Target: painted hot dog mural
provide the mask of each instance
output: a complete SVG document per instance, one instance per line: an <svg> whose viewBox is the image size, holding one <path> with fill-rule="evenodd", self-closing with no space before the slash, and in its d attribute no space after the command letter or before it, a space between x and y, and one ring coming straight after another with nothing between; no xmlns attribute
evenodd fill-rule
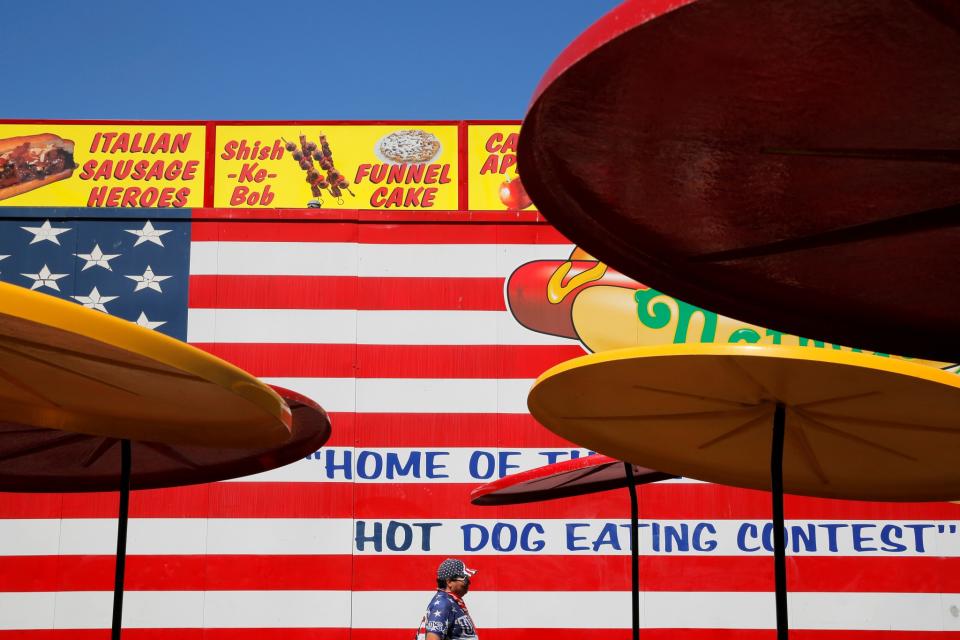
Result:
<svg viewBox="0 0 960 640"><path fill-rule="evenodd" d="M855 351L859 350L792 335L729 318L679 300L633 280L598 261L580 248L575 248L565 260L538 260L523 264L512 272L506 286L507 305L515 319L530 330L579 340L586 350L593 352L636 346L693 343L731 343L777 345ZM955 371L960 370L960 365L922 360L917 361L922 363ZM886 354L873 352L878 356L890 357Z"/></svg>

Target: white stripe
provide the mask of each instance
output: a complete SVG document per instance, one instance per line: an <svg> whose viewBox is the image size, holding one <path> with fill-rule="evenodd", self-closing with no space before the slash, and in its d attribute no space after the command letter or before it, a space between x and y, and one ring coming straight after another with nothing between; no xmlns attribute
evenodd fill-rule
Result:
<svg viewBox="0 0 960 640"><path fill-rule="evenodd" d="M0 556L19 556L54 555L58 553L61 519L0 519Z"/></svg>
<svg viewBox="0 0 960 640"><path fill-rule="evenodd" d="M328 413L351 413L356 411L357 380L352 378L263 378L263 381L272 384L288 389L317 400ZM333 429L337 428L334 422Z"/></svg>
<svg viewBox="0 0 960 640"><path fill-rule="evenodd" d="M341 628L396 629L412 631L431 598L430 591L281 591L126 591L123 621L124 628ZM960 620L949 612L960 603L959 594L819 593L789 593L789 616L791 629L939 631L960 631ZM564 628L583 629L591 628L624 629L630 626L629 592L496 592L476 590L467 596L467 603L482 636L482 629ZM644 628L771 629L776 624L772 593L742 592L645 592L641 594L641 624ZM112 592L57 592L55 618L52 609L53 593L0 593L0 629L105 628L109 626Z"/></svg>
<svg viewBox="0 0 960 640"><path fill-rule="evenodd" d="M379 344L400 345L580 345L576 340L535 332L519 324L508 311L466 311L444 310L407 311L386 310L382 311L357 311L357 343L375 345Z"/></svg>
<svg viewBox="0 0 960 640"><path fill-rule="evenodd" d="M543 466L550 461L566 461L574 455L581 457L589 453L587 449L532 448L374 448L324 447L309 458L269 471L231 480L233 482L332 482L433 484L454 483L480 483L492 481L504 474L511 474Z"/></svg>
<svg viewBox="0 0 960 640"><path fill-rule="evenodd" d="M203 628L205 616L204 593L192 591L148 591L140 592L127 590L124 594L122 624L125 629L144 628ZM75 591L57 593L57 607L54 628L93 629L108 627L112 616L112 593L96 592Z"/></svg>
<svg viewBox="0 0 960 640"><path fill-rule="evenodd" d="M353 344L356 340L357 310L311 310L235 309L188 309L187 342L224 343L280 343Z"/></svg>
<svg viewBox="0 0 960 640"><path fill-rule="evenodd" d="M368 344L413 345L579 345L576 340L537 333L519 325L508 312L494 311L368 311L313 309L188 309L188 342L228 343Z"/></svg>
<svg viewBox="0 0 960 640"><path fill-rule="evenodd" d="M6 593L0 592L0 630L52 629L56 607L57 592Z"/></svg>
<svg viewBox="0 0 960 640"><path fill-rule="evenodd" d="M300 275L353 276L357 274L358 262L358 245L354 243L310 242L228 242L203 241L191 243L190 275Z"/></svg>
<svg viewBox="0 0 960 640"><path fill-rule="evenodd" d="M362 555L538 555L621 556L629 554L629 524L626 518L495 519L495 509L477 508L478 519L421 518L417 519L287 518L131 518L127 549L131 555L200 555L204 554L267 555L355 554ZM955 534L937 534L927 529L922 553L913 538L913 527L929 522L888 520L856 521L860 531L854 531L851 521L786 521L792 533L787 555L889 558L893 564L900 557L960 557L960 542ZM763 550L757 533L769 522L762 520L690 520L642 519L640 531L640 552L647 556L770 556L771 552ZM0 520L0 556L62 555L111 555L115 552L116 520L112 518L75 518L61 521L54 519ZM885 527L896 527L905 550L900 551L879 543L879 532ZM814 547L795 537L794 526L813 533ZM24 535L36 536L36 543L21 539ZM958 521L947 521L941 524L957 527Z"/></svg>
<svg viewBox="0 0 960 640"><path fill-rule="evenodd" d="M395 554L406 555L421 554L428 545L431 553L453 555L571 555L588 556L629 554L629 519L574 518L525 520L519 519L491 519L358 519L355 524L355 553L359 555ZM936 533L936 528L927 528L920 543L916 537L916 526L927 527L931 522L881 520L874 521L786 520L790 534L787 555L834 557L882 557L894 560L900 557L960 557L960 542L956 533ZM770 521L730 519L678 520L642 518L639 523L639 551L645 556L769 556L773 553L764 549L763 531L770 528ZM946 526L960 527L960 522L938 522ZM881 532L887 526L887 541L881 540ZM428 528L423 526L423 520L438 524ZM768 536L766 546L773 545Z"/></svg>
<svg viewBox="0 0 960 640"><path fill-rule="evenodd" d="M365 277L508 277L520 264L537 259L564 259L572 249L570 244L547 245L522 245L505 243L494 244L360 244L359 276Z"/></svg>
<svg viewBox="0 0 960 640"><path fill-rule="evenodd" d="M578 453L581 458L589 452L585 449L531 448L361 448L325 446L310 457L273 470L228 480L228 482L309 482L332 483L348 482L365 483L486 483L505 475L511 475L542 466L552 461L562 463ZM702 481L686 478L660 480L658 484L702 484Z"/></svg>
<svg viewBox="0 0 960 640"><path fill-rule="evenodd" d="M821 593L792 593L788 595L790 627L794 629L944 630L960 629L960 621L949 614L949 606L960 602L960 596L932 594ZM468 606L481 635L484 628L628 628L630 624L630 594L626 592L476 592L467 595ZM641 626L645 628L696 628L769 629L775 627L774 601L771 593L647 592L641 594ZM354 592L354 611L371 611L371 616L354 615L354 628L404 628L409 626L409 610L425 609L430 596L411 592L390 593L388 597L376 592Z"/></svg>
<svg viewBox="0 0 960 640"><path fill-rule="evenodd" d="M536 260L550 260L561 261L566 260L576 246L572 244L547 244L525 245L503 243L498 245L498 273L502 274L505 278L510 276L518 267L528 262Z"/></svg>
<svg viewBox="0 0 960 640"><path fill-rule="evenodd" d="M349 554L352 548L353 520L344 518L249 519L241 518L131 518L129 522L127 549L129 555L183 555L228 554L248 555ZM116 518L66 518L61 521L56 519L1 519L0 524L1 556L66 555L113 555L116 550ZM27 535L35 536L33 541L22 539Z"/></svg>
<svg viewBox="0 0 960 640"><path fill-rule="evenodd" d="M341 379L340 385L332 385L330 379L312 378L264 378L265 382L283 387L316 399L330 412L395 413L494 413L527 414L526 399L533 380L519 379ZM355 385L355 396L334 395L331 391L336 386L344 390L348 380Z"/></svg>
<svg viewBox="0 0 960 640"><path fill-rule="evenodd" d="M145 628L279 628L349 627L350 622L350 591L282 591L274 592L238 591L127 591L124 595L123 627L128 629ZM0 594L0 629L47 629L51 628L100 629L109 627L112 604L112 592L61 592L57 593ZM53 615L54 597L56 610Z"/></svg>
<svg viewBox="0 0 960 640"><path fill-rule="evenodd" d="M190 261L188 273L192 275L214 275L218 273L218 255L219 243L215 241L193 241L190 245Z"/></svg>
<svg viewBox="0 0 960 640"><path fill-rule="evenodd" d="M190 273L194 275L281 275L391 277L469 278L474 277L507 277L519 265L535 259L564 259L570 252L573 245L459 244L367 244L320 242L233 242L199 241L191 243Z"/></svg>
<svg viewBox="0 0 960 640"><path fill-rule="evenodd" d="M353 523L351 519L338 518L306 519L297 518L285 519L217 519L209 519L208 554L246 554L269 555L306 554L351 554Z"/></svg>
<svg viewBox="0 0 960 640"><path fill-rule="evenodd" d="M510 475L543 466L550 461L560 462L569 460L574 451L579 458L589 453L587 449L529 448L373 448L325 447L310 457L270 471L229 480L231 482L297 482L412 483L481 483L493 481L502 475Z"/></svg>
<svg viewBox="0 0 960 640"><path fill-rule="evenodd" d="M359 276L363 277L457 277L461 278L502 276L497 269L497 244L435 244L425 245L403 244L360 244Z"/></svg>
<svg viewBox="0 0 960 640"><path fill-rule="evenodd" d="M520 324L509 312L498 312L497 321L497 344L502 345L552 345L575 346L583 349L583 345L577 339L560 337L537 332L529 329ZM588 352L584 348L584 353Z"/></svg>
<svg viewBox="0 0 960 640"><path fill-rule="evenodd" d="M3 542L0 553L4 556L111 554L115 553L117 522L115 518L93 519L65 518L61 519L0 519L0 538ZM132 554L200 554L205 553L206 519L130 519L128 534L128 552Z"/></svg>
<svg viewBox="0 0 960 640"><path fill-rule="evenodd" d="M198 518L155 518L143 519L136 518L128 520L128 536L127 549L129 554L149 554L153 555L172 554L194 555L206 553L208 533L207 520ZM95 519L76 519L64 518L61 522L61 535L59 553L63 555L112 555L116 552L117 518ZM137 500L134 493L133 501Z"/></svg>
<svg viewBox="0 0 960 640"><path fill-rule="evenodd" d="M312 627L339 628L351 626L351 591L325 591L296 591L272 592L280 597L264 598L264 592L240 591L206 592L204 612L205 626L216 628L308 628Z"/></svg>

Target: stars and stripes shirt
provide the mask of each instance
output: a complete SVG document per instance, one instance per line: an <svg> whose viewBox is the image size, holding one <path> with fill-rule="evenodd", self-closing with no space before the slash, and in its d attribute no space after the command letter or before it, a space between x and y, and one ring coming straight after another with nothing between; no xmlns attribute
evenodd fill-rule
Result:
<svg viewBox="0 0 960 640"><path fill-rule="evenodd" d="M429 633L437 634L442 640L465 640L478 638L474 623L463 601L450 593L438 590L428 605L423 624L424 634Z"/></svg>

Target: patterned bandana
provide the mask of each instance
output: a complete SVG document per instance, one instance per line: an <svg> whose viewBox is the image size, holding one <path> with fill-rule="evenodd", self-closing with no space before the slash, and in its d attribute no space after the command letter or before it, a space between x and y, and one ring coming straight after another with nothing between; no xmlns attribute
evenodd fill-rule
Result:
<svg viewBox="0 0 960 640"><path fill-rule="evenodd" d="M456 594L452 592L446 591L440 591L438 592L453 599L454 601L463 611L469 615L468 609L463 599Z"/></svg>

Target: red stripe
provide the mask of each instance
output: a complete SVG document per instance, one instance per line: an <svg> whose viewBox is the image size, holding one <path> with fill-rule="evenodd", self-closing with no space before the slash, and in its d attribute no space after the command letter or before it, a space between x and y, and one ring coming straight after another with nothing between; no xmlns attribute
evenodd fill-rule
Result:
<svg viewBox="0 0 960 640"><path fill-rule="evenodd" d="M584 354L583 349L577 345L565 346L536 346L510 347L483 345L457 346L405 346L357 345L357 378L459 378L534 379L547 369L559 363Z"/></svg>
<svg viewBox="0 0 960 640"><path fill-rule="evenodd" d="M360 226L360 242L371 244L549 244L569 245L573 243L560 234L556 229L545 224L516 223L506 224L487 224L472 222L468 224L416 224L406 225L366 224ZM506 212L499 212L503 217ZM476 212L464 213L472 215Z"/></svg>
<svg viewBox="0 0 960 640"><path fill-rule="evenodd" d="M420 483L283 483L235 482L135 492L130 503L130 517L293 518L315 518L414 519L504 519L540 520L547 518L581 519L588 518L626 519L627 513L626 492L618 491L532 504L501 507L476 507L469 504L469 492L484 479L471 484L426 482ZM726 519L768 520L770 516L769 493L716 485L668 483L640 487L641 517L649 519L717 520ZM868 520L956 520L960 514L960 506L950 503L885 503L831 500L786 496L785 509L788 520ZM0 499L0 518L114 518L117 512L117 494L108 493L76 494L7 494Z"/></svg>
<svg viewBox="0 0 960 640"><path fill-rule="evenodd" d="M472 212L449 212L445 215L460 215L459 224L431 224L423 219L421 212L413 216L408 212L403 215L411 224L366 222L359 223L339 218L329 218L337 212L298 212L304 216L327 215L328 220L299 221L295 220L275 222L277 215L271 210L269 219L256 221L232 220L223 222L203 221L203 217L211 214L211 210L194 210L193 217L201 220L192 224L192 237L193 241L270 242L357 242L369 244L557 244L566 245L573 244L549 225L538 223L487 224L471 222ZM505 218L515 215L501 212L500 217ZM267 217L263 211L258 215Z"/></svg>
<svg viewBox="0 0 960 640"><path fill-rule="evenodd" d="M390 378L533 379L552 366L585 353L578 345L505 347L498 345L425 345L284 344L237 343L192 343L195 345L260 377Z"/></svg>
<svg viewBox="0 0 960 640"><path fill-rule="evenodd" d="M514 224L535 224L546 225L546 220L539 212L531 210L518 212L506 211L412 210L394 210L346 209L340 210L318 209L259 209L193 209L193 220L235 220L268 222L285 221L341 222L345 221L366 224L421 224L430 223L453 224L467 224L490 223L505 225Z"/></svg>
<svg viewBox="0 0 960 640"><path fill-rule="evenodd" d="M442 125L457 126L462 120L360 120L332 119L330 120L221 120L212 121L218 126L265 126L269 125L286 126L338 126L345 125L368 126L391 125L411 127L416 126L438 126ZM513 124L520 124L515 121L504 121ZM475 121L482 124L487 121Z"/></svg>
<svg viewBox="0 0 960 640"><path fill-rule="evenodd" d="M960 558L916 557L832 557L801 556L788 558L788 590L794 592L956 593L960 588ZM539 591L630 591L629 556L514 556L508 557L476 555L469 558L469 566L479 571L475 583L477 590L524 591L535 585ZM761 592L774 590L773 565L770 556L645 556L640 559L641 590L647 591L710 592ZM382 575L391 575L390 589L411 590L431 588L422 577L432 575L438 561L438 556L355 555L353 589L359 591L384 589Z"/></svg>
<svg viewBox="0 0 960 640"><path fill-rule="evenodd" d="M430 591L439 556L419 555L266 555L149 556L131 555L127 559L125 585L126 591L291 590ZM960 591L960 558L916 557L802 557L788 557L788 588L790 592L954 593ZM506 562L503 557L476 555L470 558L470 567L480 570L474 585L478 591L525 591L535 584L539 591L630 591L629 556L512 556ZM769 556L714 557L706 556L645 556L640 559L641 590L648 591L691 592L761 592L773 590L773 566ZM111 556L48 556L0 557L0 592L108 591L113 589L115 558Z"/></svg>
<svg viewBox="0 0 960 640"><path fill-rule="evenodd" d="M527 414L418 414L386 413L382 414L356 414L356 447L381 447L385 446L402 447L488 447L493 446L559 448L580 448L542 427L533 417Z"/></svg>
<svg viewBox="0 0 960 640"><path fill-rule="evenodd" d="M586 518L627 519L628 515L626 491L615 491L538 503L498 507L474 507L468 503L470 490L485 480L478 480L476 484L426 484L406 485L358 483L351 485L355 494L355 516L359 518L437 518L437 505L443 505L442 518L466 518L539 520L549 518L581 519ZM703 483L666 483L639 487L640 517L650 519L712 520L729 519L768 520L771 516L770 493ZM960 520L960 505L949 503L891 503L831 500L796 496L785 496L785 512L788 520L905 520Z"/></svg>
<svg viewBox="0 0 960 640"><path fill-rule="evenodd" d="M458 124L458 152L457 156L458 178L458 208L465 210L469 210L469 173L468 169L469 165L468 161L470 148L469 145L468 126L464 121Z"/></svg>
<svg viewBox="0 0 960 640"><path fill-rule="evenodd" d="M521 637L536 638L540 637L552 640L628 640L632 637L630 629L537 629L533 628L513 629L485 629L479 620L478 635L486 640L514 640ZM885 631L807 630L790 629L790 637L796 640L935 640L960 640L960 632ZM776 640L776 630L687 629L670 628L666 629L652 629L643 628L640 635L645 640ZM350 640L380 640L393 634L388 630L354 629Z"/></svg>
<svg viewBox="0 0 960 640"><path fill-rule="evenodd" d="M348 413L329 413L328 416L331 420L331 424L336 426L332 428L330 440L323 446L334 447L354 446L356 441L356 418L357 414L350 412Z"/></svg>
<svg viewBox="0 0 960 640"><path fill-rule="evenodd" d="M192 241L270 242L297 241L355 243L359 236L357 223L337 221L313 222L254 222L238 220L230 220L221 222L201 221L192 223L191 236ZM201 216L205 213L194 210L194 217Z"/></svg>
<svg viewBox="0 0 960 640"><path fill-rule="evenodd" d="M463 310L506 311L503 288L504 278L411 278L338 276L275 276L191 275L188 302L190 308L271 309L348 309L371 310Z"/></svg>
<svg viewBox="0 0 960 640"><path fill-rule="evenodd" d="M350 555L316 555L306 556L288 555L240 556L218 555L127 555L125 576L125 591L154 590L166 591L233 590L350 590L352 559ZM113 589L115 556L64 555L47 556L0 557L0 592L83 591L109 591Z"/></svg>
<svg viewBox="0 0 960 640"><path fill-rule="evenodd" d="M121 635L126 640L351 640L351 630L346 628L322 629L306 629L302 628L286 629L180 629L150 629L124 628ZM53 629L51 630L0 630L0 640L111 640L111 629ZM355 631L352 637L356 638Z"/></svg>
<svg viewBox="0 0 960 640"><path fill-rule="evenodd" d="M278 629L123 629L124 640L382 640L388 638L413 636L413 629L310 629L300 628ZM821 630L790 629L790 636L796 640L960 640L960 632L951 631ZM553 640L630 640L630 629L540 629L534 628L512 629L486 629L480 624L478 634L486 640L515 640L522 637L541 637ZM702 629L644 629L641 635L646 640L775 640L776 630ZM0 640L109 640L110 629L96 630L53 629L55 630L0 631Z"/></svg>
<svg viewBox="0 0 960 640"><path fill-rule="evenodd" d="M0 124L74 124L81 125L98 124L119 126L124 125L154 126L165 125L200 125L208 123L217 126L266 126L270 125L287 126L297 126L314 125L318 126L351 125L359 126L388 125L405 126L409 128L416 126L456 126L462 123L477 125L492 125L497 124L519 126L522 122L518 120L473 119L469 120L353 120L343 119L321 120L231 120L227 119L211 120L96 119L56 119L40 118L36 119L22 118L13 119L5 118L0 120Z"/></svg>
<svg viewBox="0 0 960 640"><path fill-rule="evenodd" d="M705 519L734 519L765 520L771 518L769 493L703 483L666 483L639 487L640 513L641 518L700 520ZM858 519L871 520L954 520L960 518L960 506L949 503L888 503L832 500L795 496L785 496L786 519L808 520L831 519L847 522ZM625 518L627 513L625 491L612 491L599 494L526 505L499 507L497 515L488 517L527 519L556 518L583 518L585 514L592 518ZM452 504L476 485L438 485L430 488L437 491L439 503ZM372 501L392 485L356 484L357 493ZM380 504L368 514L361 508L365 505L358 500L357 517L368 518L379 511L379 517L401 517L403 509L394 509L398 514L388 516L384 512L391 511L389 504ZM422 515L434 512L427 508Z"/></svg>
<svg viewBox="0 0 960 640"><path fill-rule="evenodd" d="M208 122L205 125L205 146L206 144L204 163L204 182L203 207L213 207L215 200L215 186L216 182L215 169L217 145L216 142L216 127L214 123Z"/></svg>
<svg viewBox="0 0 960 640"><path fill-rule="evenodd" d="M190 343L193 345L244 369L255 376L351 378L356 376L355 364L358 346L353 344L279 344L213 343Z"/></svg>
<svg viewBox="0 0 960 640"><path fill-rule="evenodd" d="M286 518L350 517L352 510L352 485L345 483L338 486L316 483L232 483L228 482L157 490L136 491L130 498L130 517L197 518L209 517L268 518ZM0 495L0 518L116 518L118 509L118 493L54 494L28 494L6 493Z"/></svg>
<svg viewBox="0 0 960 640"><path fill-rule="evenodd" d="M193 126L204 125L210 122L205 120L160 120L126 119L120 120L112 119L19 119L0 118L0 124L16 124L69 125L110 125L120 128L125 125L153 127L158 126Z"/></svg>

